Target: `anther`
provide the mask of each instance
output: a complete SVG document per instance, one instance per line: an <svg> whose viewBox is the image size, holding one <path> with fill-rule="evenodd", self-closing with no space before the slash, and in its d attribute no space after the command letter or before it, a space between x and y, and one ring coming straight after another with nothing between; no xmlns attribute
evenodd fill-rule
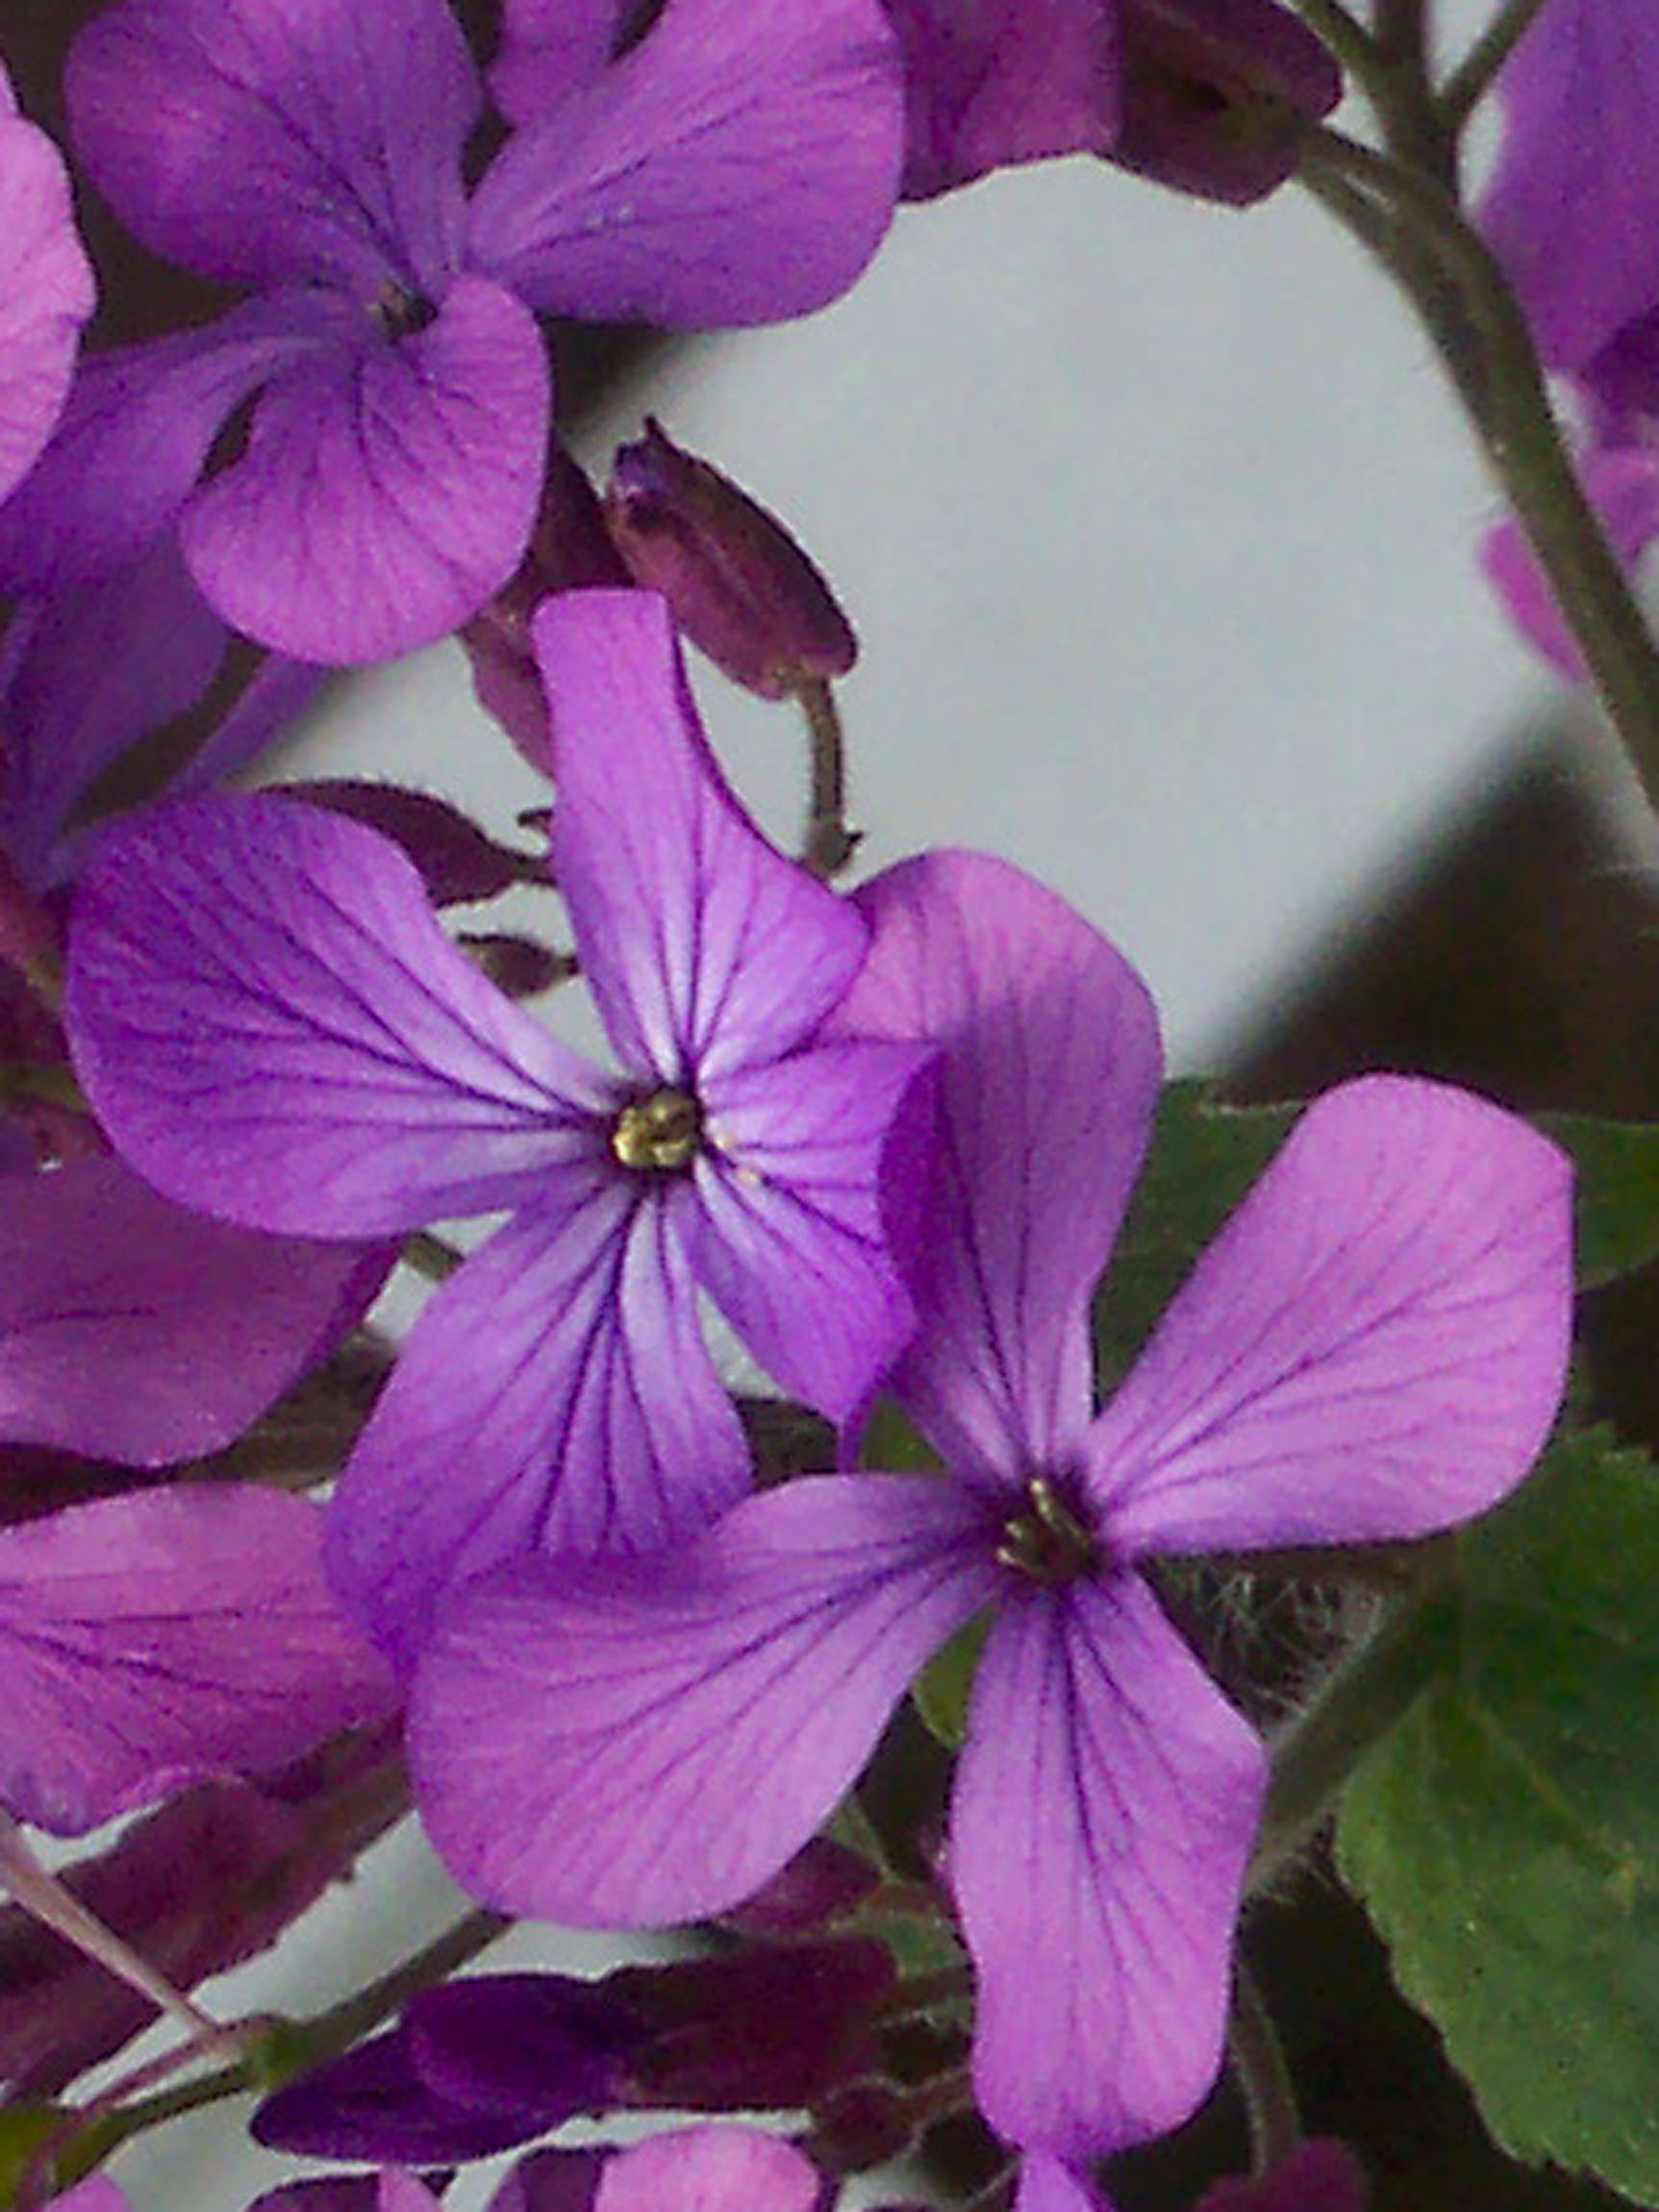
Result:
<svg viewBox="0 0 1659 2212"><path fill-rule="evenodd" d="M1047 1476L1035 1476L1027 1486L1029 1511L1011 1517L1004 1526L995 1556L998 1563L1046 1586L1061 1586L1097 1571L1100 1560L1095 1541Z"/></svg>
<svg viewBox="0 0 1659 2212"><path fill-rule="evenodd" d="M674 1172L689 1167L698 1148L702 1132L701 1115L696 1100L682 1093L666 1088L622 1109L610 1138L615 1158L624 1167L640 1172Z"/></svg>

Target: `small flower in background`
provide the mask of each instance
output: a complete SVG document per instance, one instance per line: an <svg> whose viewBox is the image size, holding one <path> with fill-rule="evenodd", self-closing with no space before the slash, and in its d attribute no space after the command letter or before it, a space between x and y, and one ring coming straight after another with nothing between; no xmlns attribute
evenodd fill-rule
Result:
<svg viewBox="0 0 1659 2212"><path fill-rule="evenodd" d="M38 456L56 423L70 385L82 331L96 303L93 276L76 230L68 178L61 156L46 135L19 115L9 77L0 65L0 500L11 493Z"/></svg>
<svg viewBox="0 0 1659 2212"><path fill-rule="evenodd" d="M211 801L151 813L109 833L82 878L71 940L68 1018L83 1081L122 1153L160 1189L216 1217L291 1233L345 1237L396 1233L470 1213L512 1209L512 1219L434 1299L416 1324L332 1503L331 1564L340 1588L390 1648L410 1660L448 1583L524 1550L653 1549L696 1528L747 1489L748 1448L703 1343L695 1302L706 1292L783 1388L840 1421L862 1406L914 1322L891 1252L880 1167L933 1053L924 1043L817 1035L859 970L870 939L866 919L764 842L731 797L696 722L663 602L644 592L566 594L539 618L537 643L554 710L559 788L552 854L585 974L624 1070L619 1078L580 1060L495 993L442 935L402 854L357 824L278 798Z"/></svg>
<svg viewBox="0 0 1659 2212"><path fill-rule="evenodd" d="M852 282L883 238L895 201L900 134L897 59L877 0L778 0L759 11L717 0L672 0L642 39L613 61L616 10L584 11L584 38L530 50L543 9L512 10L498 86L516 127L469 194L462 159L485 108L483 85L444 0L379 0L371 10L275 13L247 0L121 0L81 33L66 83L76 154L142 242L198 273L256 293L205 329L104 355L85 366L57 440L0 533L0 567L12 589L41 594L126 565L176 521L187 563L209 602L237 629L293 657L327 663L371 661L439 638L474 614L518 565L538 509L551 413L542 314L702 327L780 320L826 304ZM214 464L214 441L250 400L247 435Z"/></svg>
<svg viewBox="0 0 1659 2212"><path fill-rule="evenodd" d="M511 1910L590 1926L668 1923L719 1911L761 1882L824 1821L862 1769L893 1705L928 1656L979 1612L992 1613L955 1786L945 1870L977 1974L974 2070L979 2107L1003 2139L1073 2165L1176 2125L1208 2089L1219 2061L1234 1923L1266 1777L1266 1751L1196 1665L1140 1571L1156 1554L1363 1543L1442 1530L1500 1499L1528 1470L1557 1411L1565 1374L1571 1295L1570 1169L1555 1146L1479 1098L1423 1081L1372 1076L1318 1100L1194 1272L1121 1389L1092 1416L1089 1309L1141 1158L1160 1084L1157 1028L1144 987L1109 945L1055 896L993 860L943 853L892 868L858 894L874 942L836 1023L944 1048L939 1200L917 1245L917 1334L890 1383L947 1466L946 1474L807 1476L749 1501L658 1560L526 1561L456 1595L419 1669L411 1712L415 1790L434 1841L465 1887Z"/></svg>
<svg viewBox="0 0 1659 2212"><path fill-rule="evenodd" d="M1514 287L1545 364L1565 376L1581 415L1579 475L1621 566L1632 573L1659 531L1659 17L1645 0L1546 0L1496 81L1505 119L1499 161L1479 210L1479 224ZM1507 519L1489 533L1482 554L1486 571L1522 635L1571 682L1586 680L1584 658L1519 524Z"/></svg>

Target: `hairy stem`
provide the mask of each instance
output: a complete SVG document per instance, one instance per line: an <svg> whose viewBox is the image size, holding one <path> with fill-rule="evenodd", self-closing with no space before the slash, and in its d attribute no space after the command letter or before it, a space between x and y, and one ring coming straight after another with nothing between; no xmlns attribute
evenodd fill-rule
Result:
<svg viewBox="0 0 1659 2212"><path fill-rule="evenodd" d="M1438 104L1445 126L1452 132L1460 132L1541 9L1542 0L1506 0L1496 12L1441 89Z"/></svg>
<svg viewBox="0 0 1659 2212"><path fill-rule="evenodd" d="M1242 1958L1236 1958L1233 1998L1227 2032L1230 2065L1246 2108L1253 2173L1268 2174L1294 2154L1302 2138L1299 2109L1292 2074L1275 2025L1255 1981Z"/></svg>

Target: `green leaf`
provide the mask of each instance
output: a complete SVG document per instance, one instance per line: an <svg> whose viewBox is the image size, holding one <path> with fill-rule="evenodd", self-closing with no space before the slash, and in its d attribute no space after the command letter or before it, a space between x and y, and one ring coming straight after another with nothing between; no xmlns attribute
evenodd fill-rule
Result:
<svg viewBox="0 0 1659 2212"><path fill-rule="evenodd" d="M1578 1282L1587 1289L1627 1273L1659 1256L1659 1126L1619 1122L1587 1117L1552 1115L1539 1118L1538 1126L1571 1153L1577 1172L1575 1203Z"/></svg>
<svg viewBox="0 0 1659 2212"><path fill-rule="evenodd" d="M1400 1987L1437 2022L1495 2136L1517 2156L1591 2170L1645 2203L1659 2199L1659 1468L1598 1430L1564 1439L1515 1500L1460 1539L1453 1659L1395 1731L1365 1759L1345 1797L1338 1827L1339 1865L1385 1935Z"/></svg>
<svg viewBox="0 0 1659 2212"><path fill-rule="evenodd" d="M1239 1108L1216 1104L1207 1082L1188 1079L1165 1085L1145 1165L1095 1302L1094 1325L1097 1368L1103 1391L1122 1376L1195 1260L1258 1178L1300 1113L1299 1105Z"/></svg>
<svg viewBox="0 0 1659 2212"><path fill-rule="evenodd" d="M989 1611L973 1618L960 1629L924 1668L912 1688L912 1698L927 1728L947 1750L959 1750L966 1737L968 1700L993 1617Z"/></svg>

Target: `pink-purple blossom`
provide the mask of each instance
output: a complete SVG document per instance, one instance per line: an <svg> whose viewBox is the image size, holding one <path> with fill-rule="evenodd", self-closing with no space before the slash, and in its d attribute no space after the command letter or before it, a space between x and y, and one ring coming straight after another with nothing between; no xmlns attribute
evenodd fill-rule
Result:
<svg viewBox="0 0 1659 2212"><path fill-rule="evenodd" d="M202 329L114 351L85 365L56 440L0 533L0 571L12 589L44 593L126 565L175 521L189 566L209 602L237 629L295 657L328 663L373 660L440 636L473 615L517 566L537 512L551 412L544 314L714 327L781 319L820 306L850 285L879 242L893 211L902 137L897 55L877 0L672 0L645 36L613 58L625 12L614 0L582 10L583 38L535 44L537 7L513 9L497 89L516 126L470 190L463 157L486 112L485 88L445 0L388 0L347 11L314 0L273 11L248 0L119 0L83 31L70 56L67 88L75 150L100 189L144 244L203 275L254 294ZM225 425L250 402L245 438L231 459L213 455Z"/></svg>
<svg viewBox="0 0 1659 2212"><path fill-rule="evenodd" d="M860 892L872 950L836 1019L857 1033L932 1040L944 1049L939 1190L913 1277L920 1327L890 1383L945 1463L943 1474L808 1476L742 1503L706 1533L653 1560L526 1561L456 1595L417 1673L411 1718L417 1797L438 1848L468 1889L512 1910L587 1925L667 1923L716 1912L760 1884L836 1807L921 1664L978 1613L991 1615L954 1790L945 1870L977 1976L974 2073L980 2109L1005 2140L1072 2165L1178 2124L1208 2088L1219 2059L1234 1923L1267 1775L1266 1752L1168 1621L1144 1568L1160 1554L1359 1543L1441 1530L1499 1499L1529 1469L1563 1391L1571 1309L1570 1169L1556 1147L1480 1098L1428 1082L1375 1075L1318 1100L1189 1280L1126 1381L1096 1415L1090 1377L1090 1302L1139 1166L1160 1083L1157 1027L1144 986L1112 948L1052 894L993 860L944 853L900 865ZM1030 2183L1058 2202L1076 2185L1059 2172Z"/></svg>
<svg viewBox="0 0 1659 2212"><path fill-rule="evenodd" d="M862 1405L914 1323L893 1259L882 1166L932 1055L925 1043L819 1034L860 969L870 937L866 918L762 840L721 779L695 717L665 609L651 594L566 594L541 614L536 635L557 730L559 794L551 854L587 979L624 1074L587 1063L493 990L440 931L416 874L400 851L357 823L280 797L212 800L154 811L109 833L82 877L71 937L68 1016L79 1073L118 1148L158 1189L221 1219L304 1236L378 1237L473 1213L512 1216L422 1313L331 1507L331 1561L339 1585L387 1646L409 1657L442 1588L523 1550L654 1549L686 1536L747 1489L748 1456L742 1427L703 1343L696 1298L705 1292L785 1389L841 1420Z"/></svg>

